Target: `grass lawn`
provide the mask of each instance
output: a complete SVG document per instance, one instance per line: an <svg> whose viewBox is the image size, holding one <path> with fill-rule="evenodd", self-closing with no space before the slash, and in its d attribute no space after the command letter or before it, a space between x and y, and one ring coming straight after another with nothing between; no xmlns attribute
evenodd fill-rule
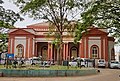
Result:
<svg viewBox="0 0 120 81"><path fill-rule="evenodd" d="M75 67L71 66L67 67L69 66L64 66L54 65L56 66L51 66L50 69L53 70L69 70L67 69L72 70L80 70L80 67Z"/></svg>
<svg viewBox="0 0 120 81"><path fill-rule="evenodd" d="M33 69L34 70L44 69L53 70L69 70L67 69L72 70L81 70L81 68L80 67L76 67L68 66L70 67L66 66L64 66L60 65L62 66L58 65L53 65L49 67L41 67L38 65L26 65L28 66L23 65L22 67L18 66L16 67L18 68L13 68L11 64L11 66L9 65L8 64L8 69L12 69L25 70ZM6 69L6 66L2 65L0 65L0 69Z"/></svg>
<svg viewBox="0 0 120 81"><path fill-rule="evenodd" d="M5 68L4 65L0 65L0 69L4 69Z"/></svg>

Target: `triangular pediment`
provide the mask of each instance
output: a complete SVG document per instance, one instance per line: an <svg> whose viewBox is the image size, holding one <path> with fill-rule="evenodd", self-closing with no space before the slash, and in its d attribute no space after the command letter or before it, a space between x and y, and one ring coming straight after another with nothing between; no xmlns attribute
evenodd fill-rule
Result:
<svg viewBox="0 0 120 81"><path fill-rule="evenodd" d="M34 34L23 29L17 29L9 33L9 34L22 35L29 35Z"/></svg>
<svg viewBox="0 0 120 81"><path fill-rule="evenodd" d="M88 30L88 34L92 34L101 35L102 34L103 36L103 34L107 35L108 33L103 31L98 28L90 28L92 29Z"/></svg>

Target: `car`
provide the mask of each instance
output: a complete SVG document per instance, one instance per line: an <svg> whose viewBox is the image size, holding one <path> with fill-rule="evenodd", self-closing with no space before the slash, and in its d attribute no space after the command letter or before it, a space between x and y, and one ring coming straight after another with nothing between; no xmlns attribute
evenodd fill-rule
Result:
<svg viewBox="0 0 120 81"><path fill-rule="evenodd" d="M111 61L109 64L109 68L114 69L112 68L119 69L120 69L120 62L116 61Z"/></svg>
<svg viewBox="0 0 120 81"><path fill-rule="evenodd" d="M77 60L71 60L73 61L69 62L69 65L72 66L77 66L78 62L77 64Z"/></svg>
<svg viewBox="0 0 120 81"><path fill-rule="evenodd" d="M28 60L25 60L26 65L32 65L41 64L41 61L39 57L31 57L33 58L29 58Z"/></svg>
<svg viewBox="0 0 120 81"><path fill-rule="evenodd" d="M106 63L105 59L99 59L98 62L98 67L104 67L105 68L106 67Z"/></svg>
<svg viewBox="0 0 120 81"><path fill-rule="evenodd" d="M70 66L78 66L78 65L82 67L93 67L93 60L92 59L84 58L76 58L70 62L69 63Z"/></svg>

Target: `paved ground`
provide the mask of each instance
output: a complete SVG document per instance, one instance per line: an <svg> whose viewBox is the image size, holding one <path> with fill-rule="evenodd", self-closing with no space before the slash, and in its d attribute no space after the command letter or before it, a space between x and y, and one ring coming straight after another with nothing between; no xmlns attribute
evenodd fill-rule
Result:
<svg viewBox="0 0 120 81"><path fill-rule="evenodd" d="M46 77L41 78L37 77L26 77L28 78L24 77L16 77L18 78L14 77L0 77L0 81L120 81L120 69L100 69L101 72L99 74L95 75L86 76L74 77L48 77L44 78Z"/></svg>

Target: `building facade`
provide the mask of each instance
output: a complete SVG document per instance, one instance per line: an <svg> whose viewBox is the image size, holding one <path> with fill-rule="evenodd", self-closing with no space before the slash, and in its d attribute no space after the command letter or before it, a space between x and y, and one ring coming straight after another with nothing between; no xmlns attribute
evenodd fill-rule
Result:
<svg viewBox="0 0 120 81"><path fill-rule="evenodd" d="M116 52L115 55L115 60L120 62L120 52Z"/></svg>
<svg viewBox="0 0 120 81"><path fill-rule="evenodd" d="M9 32L9 38L8 49L8 53L16 54L14 55L17 56L22 57L27 59L33 57L37 56L42 56L43 60L52 60L57 61L57 50L56 46L51 42L55 39L54 35L51 35L49 38L47 35L49 31L49 27L48 23L39 23L37 24L31 25L26 28L20 28L10 29ZM114 38L108 36L107 29L96 28L92 27L94 28L89 28L87 33L83 33L83 36L81 40L76 44L73 43L74 39L68 32L64 32L63 35L63 56L62 54L63 60L67 60L67 58L71 58L73 56L75 57L97 59L105 59L106 61L110 60L114 60L115 59L114 48Z"/></svg>

